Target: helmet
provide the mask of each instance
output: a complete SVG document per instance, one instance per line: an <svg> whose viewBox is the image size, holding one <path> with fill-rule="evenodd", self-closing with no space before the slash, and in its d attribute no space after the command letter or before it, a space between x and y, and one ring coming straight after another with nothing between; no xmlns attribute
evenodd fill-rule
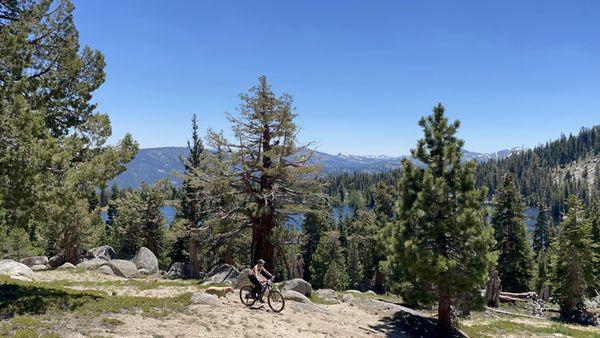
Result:
<svg viewBox="0 0 600 338"><path fill-rule="evenodd" d="M259 264L265 264L265 261L262 259L260 259L256 262Z"/></svg>

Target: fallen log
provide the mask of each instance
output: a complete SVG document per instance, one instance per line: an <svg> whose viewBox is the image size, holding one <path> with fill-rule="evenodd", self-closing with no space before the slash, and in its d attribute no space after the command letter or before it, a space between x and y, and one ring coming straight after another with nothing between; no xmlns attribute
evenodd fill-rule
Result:
<svg viewBox="0 0 600 338"><path fill-rule="evenodd" d="M509 292L500 292L500 295L509 297L527 299L537 299L538 297L538 295L534 292L513 293Z"/></svg>
<svg viewBox="0 0 600 338"><path fill-rule="evenodd" d="M531 299L526 299L514 297L506 296L501 294L499 297L500 302L505 303L511 302L511 303L519 301L522 302L526 302L530 300Z"/></svg>

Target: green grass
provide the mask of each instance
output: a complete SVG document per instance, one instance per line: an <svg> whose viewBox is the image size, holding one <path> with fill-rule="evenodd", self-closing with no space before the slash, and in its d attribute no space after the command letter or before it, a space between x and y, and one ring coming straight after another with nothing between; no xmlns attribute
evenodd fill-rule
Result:
<svg viewBox="0 0 600 338"><path fill-rule="evenodd" d="M32 282L20 282L0 277L0 319L5 319L1 322L0 331L0 336L7 336L12 332L14 336L29 337L34 332L33 338L45 334L52 334L52 328L65 321L76 321L82 326L95 323L107 325L119 325L120 320L104 317L108 314L125 313L134 313L147 317L158 318L167 316L176 312L186 312L192 296L188 293L176 297L164 298L159 298L124 296L110 296L103 292L90 290L82 291L71 290L56 283Z"/></svg>
<svg viewBox="0 0 600 338"><path fill-rule="evenodd" d="M108 325L117 326L125 324L124 322L118 319L114 318L111 318L105 317L101 319L101 323L105 325Z"/></svg>
<svg viewBox="0 0 600 338"><path fill-rule="evenodd" d="M333 301L324 299L319 297L313 292L310 296L309 298L312 302L316 304L327 305L331 305L338 304L338 302Z"/></svg>
<svg viewBox="0 0 600 338"><path fill-rule="evenodd" d="M56 288L80 286L83 287L134 287L141 291L146 290L155 289L164 286L182 287L191 286L197 287L199 289L205 289L211 286L226 286L224 285L204 285L199 281L194 280L186 281L176 280L172 281L164 280L136 279L131 279L127 280L101 281L81 281L59 280L48 282L40 282L37 284L47 287Z"/></svg>
<svg viewBox="0 0 600 338"><path fill-rule="evenodd" d="M560 334L576 338L585 338L600 337L600 333L595 333L585 330L573 328L561 323L554 323L548 326L537 325L533 324L518 323L507 320L497 320L488 323L480 324L476 324L469 326L463 325L462 328L470 337L491 337L511 335L523 336L534 335L532 334L545 335Z"/></svg>

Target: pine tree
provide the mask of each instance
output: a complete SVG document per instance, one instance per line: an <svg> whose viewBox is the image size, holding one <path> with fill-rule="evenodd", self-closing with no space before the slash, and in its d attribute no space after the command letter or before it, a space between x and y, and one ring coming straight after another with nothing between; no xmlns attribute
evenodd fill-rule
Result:
<svg viewBox="0 0 600 338"><path fill-rule="evenodd" d="M100 189L100 206L103 208L108 206L109 197L105 186L103 185Z"/></svg>
<svg viewBox="0 0 600 338"><path fill-rule="evenodd" d="M71 221L65 211L71 206L79 213L79 206L88 202L89 194L126 169L125 165L137 153L137 145L128 134L118 145L110 146L106 143L111 134L109 115L96 112L96 105L91 101L92 93L104 82L104 58L100 52L80 45L78 32L73 20L73 4L67 0L56 1L0 1L0 80L0 150L0 195L4 195L7 223L10 227L23 229L36 244L46 243L48 252L63 251L68 256L74 254L86 244L87 240L80 228L90 219L97 219L95 201L88 208L88 214L79 214L82 224ZM71 262L76 257L66 257Z"/></svg>
<svg viewBox="0 0 600 338"><path fill-rule="evenodd" d="M486 192L475 187L474 173L476 166L475 162L461 163L463 141L454 136L461 122L449 123L444 114L445 108L440 104L433 109L433 114L418 121L424 132L424 138L418 141L416 149L411 151L413 156L424 164L425 168L418 167L409 160L403 161L403 177L400 185L401 199L397 222L392 225L392 251L389 260L393 273L392 277L406 301L416 303L438 303L438 325L442 334L447 334L451 328L451 306L456 303L467 309L482 306L483 300L478 290L484 284L494 260L492 230L486 222L486 211L483 207Z"/></svg>
<svg viewBox="0 0 600 338"><path fill-rule="evenodd" d="M362 259L365 257L363 256L369 253L361 251L360 243L358 238L351 238L349 242L348 247L346 250L347 256L347 273L349 285L348 286L353 289L361 289L362 284L365 278L363 263Z"/></svg>
<svg viewBox="0 0 600 338"><path fill-rule="evenodd" d="M537 255L537 273L535 283L535 288L538 292L542 287L544 285L548 283L549 275L549 259L547 249L541 248Z"/></svg>
<svg viewBox="0 0 600 338"><path fill-rule="evenodd" d="M535 253L536 257L542 249L547 249L550 245L550 234L548 218L547 214L547 210L543 204L540 203L538 213L536 218L536 222L533 234L533 240L532 244L534 253Z"/></svg>
<svg viewBox="0 0 600 338"><path fill-rule="evenodd" d="M347 287L348 281L348 277L346 270L345 258L343 253L343 249L339 241L339 233L336 231L330 231L322 235L312 259L312 264L310 268L312 277L312 285L316 288L331 288L337 290L341 290Z"/></svg>
<svg viewBox="0 0 600 338"><path fill-rule="evenodd" d="M309 213L305 216L302 228L304 235L304 243L302 249L304 264L304 274L300 277L310 282L312 280L311 273L312 258L316 250L321 238L326 231L330 230L330 226L327 222L326 218L316 213Z"/></svg>
<svg viewBox="0 0 600 338"><path fill-rule="evenodd" d="M585 217L582 202L577 196L571 195L567 202L568 207L565 219L562 223L558 238L554 245L555 254L552 261L552 279L555 297L559 302L562 319L576 321L584 309L584 299L596 284L595 267L597 260L594 251L594 245L591 237L591 222Z"/></svg>
<svg viewBox="0 0 600 338"><path fill-rule="evenodd" d="M224 209L216 210L224 217L237 220L238 227L252 229L250 264L261 258L265 260L267 270L271 269L274 261L275 247L271 239L272 232L275 227L282 225L295 214L310 212L313 204L321 200L322 194L322 184L315 177L319 168L309 162L312 152L305 146L298 144L297 139L298 128L295 122L296 114L292 105L292 99L287 93L278 97L272 90L265 77L261 75L258 85L250 89L250 93L240 95L242 102L238 108L239 116L228 115L235 139L232 143L220 133L209 131L208 140L216 152L211 158L209 170L198 179L212 185L221 186L220 190L212 189L218 197L229 195L236 201ZM207 203L216 196L207 196ZM234 235L240 231L230 230Z"/></svg>
<svg viewBox="0 0 600 338"><path fill-rule="evenodd" d="M494 198L494 204L495 208L492 217L492 224L499 254L497 267L502 284L503 291L518 292L529 291L533 276L533 268L532 251L527 236L524 220L524 211L525 207L520 194L517 190L513 175L507 174L504 178L502 184L498 189Z"/></svg>
<svg viewBox="0 0 600 338"><path fill-rule="evenodd" d="M114 244L115 248L119 254L126 257L134 255L140 247L145 246L158 256L162 253L166 224L166 220L162 214L161 210L169 193L168 181L165 179L156 183L152 186L143 183L138 191L126 191L125 196L119 199L116 207L117 215L114 219Z"/></svg>
<svg viewBox="0 0 600 338"><path fill-rule="evenodd" d="M185 230L185 236L188 240L188 251L191 264L193 268L195 278L200 277L199 244L200 233L204 225L203 222L206 218L206 212L201 195L202 187L195 183L194 179L204 167L204 147L198 133L198 127L195 113L192 119L192 139L190 143L188 140L188 149L189 153L186 159L182 159L184 170L184 178L182 190L181 207L181 212L182 216L186 221Z"/></svg>
<svg viewBox="0 0 600 338"><path fill-rule="evenodd" d="M588 209L587 216L590 222L591 228L591 234L592 242L594 243L595 255L597 259L596 264L596 276L600 276L600 201L594 201ZM600 290L600 277L596 281L597 284L596 288ZM600 171L595 171L599 173Z"/></svg>

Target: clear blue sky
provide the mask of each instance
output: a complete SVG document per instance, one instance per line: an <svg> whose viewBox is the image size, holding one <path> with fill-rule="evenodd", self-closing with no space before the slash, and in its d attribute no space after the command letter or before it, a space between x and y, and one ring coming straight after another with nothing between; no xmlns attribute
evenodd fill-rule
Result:
<svg viewBox="0 0 600 338"><path fill-rule="evenodd" d="M101 111L110 114L115 139L129 131L145 147L184 145L190 133L190 116L197 112L201 128L228 129L224 111L234 112L239 102L238 95L253 85L260 74L268 76L276 92L288 92L294 97L301 127L300 139L316 141L319 150L331 153L405 155L421 135L416 121L441 100L452 117L462 119L460 134L469 150L487 152L523 145L530 147L600 122L600 1L400 1L276 1L254 0L226 1L105 1L75 0L75 17L82 43L103 51L107 62L107 80L94 97Z"/></svg>

